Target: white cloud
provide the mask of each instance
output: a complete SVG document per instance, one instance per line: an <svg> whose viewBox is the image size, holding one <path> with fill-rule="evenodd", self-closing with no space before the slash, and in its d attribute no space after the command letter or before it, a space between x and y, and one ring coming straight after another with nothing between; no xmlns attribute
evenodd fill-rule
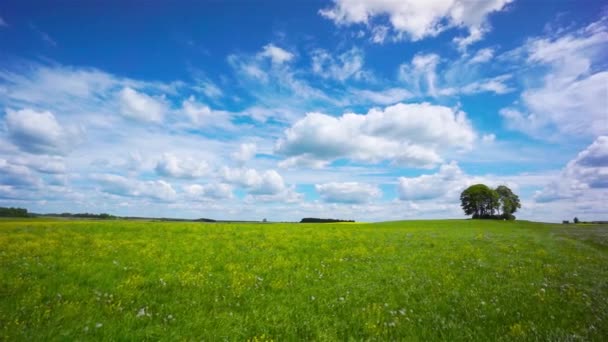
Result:
<svg viewBox="0 0 608 342"><path fill-rule="evenodd" d="M122 196L133 197L144 197L164 201L171 201L175 199L177 194L173 187L168 182L161 180L142 181L137 179L127 178L123 176L112 174L93 174L90 178L100 186L100 190L106 193Z"/></svg>
<svg viewBox="0 0 608 342"><path fill-rule="evenodd" d="M20 110L16 110L6 109L6 113L5 121L10 139L16 145L26 152L36 153L57 154L62 154L68 151L78 137L78 132L67 130L58 123L53 113L46 111L38 111L27 108Z"/></svg>
<svg viewBox="0 0 608 342"><path fill-rule="evenodd" d="M244 143L239 146L239 150L231 154L231 157L235 160L240 163L244 163L252 159L256 155L257 147L255 144L251 143Z"/></svg>
<svg viewBox="0 0 608 342"><path fill-rule="evenodd" d="M205 161L196 160L192 158L181 158L169 153L164 153L161 158L157 163L155 169L159 175L167 177L193 179L202 177L209 173L210 169L208 165Z"/></svg>
<svg viewBox="0 0 608 342"><path fill-rule="evenodd" d="M323 16L334 21L337 25L366 24L373 32L378 25L374 18L388 16L388 21L393 29L397 34L397 38L408 38L415 41L434 36L450 28L467 28L470 34L465 37L457 37L455 41L461 49L481 39L490 28L487 19L490 14L502 11L511 0L488 0L484 1L444 0L435 1L413 0L387 1L382 0L334 0L334 6L318 11Z"/></svg>
<svg viewBox="0 0 608 342"><path fill-rule="evenodd" d="M285 188L279 192L273 193L256 193L258 194L251 193L247 195L244 199L244 203L257 205L258 207L260 202L266 203L271 202L275 202L289 204L299 203L303 200L304 196L300 193L296 192L295 186ZM277 215L279 213L275 212L273 214Z"/></svg>
<svg viewBox="0 0 608 342"><path fill-rule="evenodd" d="M324 103L336 103L335 99L329 96L323 91L310 85L308 81L300 77L298 70L294 70L291 63L272 63L271 58L260 56L260 52L255 54L232 54L227 57L228 62L235 72L240 86L248 90L250 96L256 99L254 108L295 108L302 109L310 106L310 101L320 101ZM264 119L269 118L264 115Z"/></svg>
<svg viewBox="0 0 608 342"><path fill-rule="evenodd" d="M0 18L0 27L8 27L8 25L5 20L1 17Z"/></svg>
<svg viewBox="0 0 608 342"><path fill-rule="evenodd" d="M21 154L12 158L11 162L17 165L22 165L42 173L49 174L62 174L67 172L67 168L65 162L65 158L61 156L54 156L34 154L22 153Z"/></svg>
<svg viewBox="0 0 608 342"><path fill-rule="evenodd" d="M150 122L159 123L163 121L163 118L167 109L167 105L163 99L155 98L143 93L137 91L129 87L125 87L119 94L121 106L121 114L129 118L145 122Z"/></svg>
<svg viewBox="0 0 608 342"><path fill-rule="evenodd" d="M388 26L380 25L379 25L372 28L371 37L371 41L375 43L382 44L386 39L390 29Z"/></svg>
<svg viewBox="0 0 608 342"><path fill-rule="evenodd" d="M512 75L501 75L488 79L484 79L470 83L460 88L459 92L463 94L474 94L486 92L492 92L496 94L505 94L513 91L514 89L505 84L506 82L512 78Z"/></svg>
<svg viewBox="0 0 608 342"><path fill-rule="evenodd" d="M464 112L454 110L450 108L422 103L420 104L397 104L383 109L372 109L366 114L345 114L339 117L334 117L319 113L309 113L285 131L285 136L277 142L276 151L289 158L281 164L287 166L306 164L315 164L319 166L341 158L372 163L388 160L397 164L419 167L430 167L442 161L439 152L449 150L466 150L471 149L476 136Z"/></svg>
<svg viewBox="0 0 608 342"><path fill-rule="evenodd" d="M259 56L269 58L271 59L272 63L277 64L282 64L290 61L295 57L292 53L285 50L272 44L267 44L269 45L264 46L262 50L259 54Z"/></svg>
<svg viewBox="0 0 608 342"><path fill-rule="evenodd" d="M367 90L354 90L355 100L359 101L364 100L368 101L374 104L387 105L391 105L396 103L401 102L413 96L408 90L401 88L390 88L383 90L379 91Z"/></svg>
<svg viewBox="0 0 608 342"><path fill-rule="evenodd" d="M316 74L324 78L331 78L342 82L350 78L357 79L364 78L370 76L367 72L363 70L364 60L364 55L363 51L357 48L352 48L352 49L340 54L335 57L323 49L314 50L311 54L312 62L312 71Z"/></svg>
<svg viewBox="0 0 608 342"><path fill-rule="evenodd" d="M542 190L536 192L534 197L537 202L550 202L565 199L569 199L585 197L589 198L608 197L608 136L599 136L592 144L578 154L577 157L570 161L562 171L558 178L550 181Z"/></svg>
<svg viewBox="0 0 608 342"><path fill-rule="evenodd" d="M283 192L286 188L283 178L276 170L267 170L261 173L254 169L232 168L224 167L221 171L221 175L226 182L238 185L247 189L250 194L255 195L275 195Z"/></svg>
<svg viewBox="0 0 608 342"><path fill-rule="evenodd" d="M469 95L486 92L492 92L496 94L503 94L508 93L514 90L505 83L513 77L509 74L502 75L489 78L482 78L465 84L462 80L456 80L450 83L446 82L445 78L442 79L437 69L441 61L440 57L436 54L416 54L410 63L404 63L399 66L398 73L398 78L413 88L416 95L421 96L427 95L435 97L442 96ZM453 63L448 71L453 72L457 69L463 68L467 69L469 74L471 73L470 66L459 63ZM441 85L440 81L446 84Z"/></svg>
<svg viewBox="0 0 608 342"><path fill-rule="evenodd" d="M493 143L496 139L496 138L495 134L484 134L481 139L482 143L486 144Z"/></svg>
<svg viewBox="0 0 608 342"><path fill-rule="evenodd" d="M215 84L212 81L203 79L204 80L197 80L196 82L197 84L192 88L201 92L206 96L211 99L216 99L222 96L223 96L223 91Z"/></svg>
<svg viewBox="0 0 608 342"><path fill-rule="evenodd" d="M490 48L485 48L478 50L474 56L469 60L469 63L473 64L480 63L484 63L490 61L494 56L494 50Z"/></svg>
<svg viewBox="0 0 608 342"><path fill-rule="evenodd" d="M184 186L185 193L189 195L193 198L218 200L225 199L229 199L233 197L232 187L229 184L220 183L216 184L207 184L203 185L195 184Z"/></svg>
<svg viewBox="0 0 608 342"><path fill-rule="evenodd" d="M315 185L315 189L322 199L327 202L348 203L367 203L381 196L381 192L379 188L373 185L355 182L344 182L340 183L336 182L331 182L333 183L319 184Z"/></svg>
<svg viewBox="0 0 608 342"><path fill-rule="evenodd" d="M32 187L36 188L42 186L42 180L34 173L27 167L20 165L15 165L10 163L4 159L0 159L0 185L4 186L17 187Z"/></svg>
<svg viewBox="0 0 608 342"><path fill-rule="evenodd" d="M400 65L399 70L399 78L409 84L413 86L417 93L427 93L432 96L437 96L436 84L437 78L436 68L439 63L440 59L437 54L416 54L410 63Z"/></svg>
<svg viewBox="0 0 608 342"><path fill-rule="evenodd" d="M528 63L545 72L542 84L529 86L521 95L521 104L502 109L501 114L508 127L525 132L533 136L556 139L556 133L574 136L595 136L608 133L608 71L604 70L605 46L608 41L608 25L605 20L557 37L543 37L530 39L522 49Z"/></svg>
<svg viewBox="0 0 608 342"><path fill-rule="evenodd" d="M193 96L190 96L189 98L183 101L181 111L190 121L194 126L199 127L207 126L211 127L220 127L226 129L232 129L233 127L231 120L231 113L224 111L212 110L211 108L204 104L197 102Z"/></svg>
<svg viewBox="0 0 608 342"><path fill-rule="evenodd" d="M400 199L405 200L424 200L442 197L455 198L454 193L460 193L467 185L463 182L465 175L455 161L450 163L442 165L437 173L429 175L423 175L416 177L403 177L399 178L398 190Z"/></svg>

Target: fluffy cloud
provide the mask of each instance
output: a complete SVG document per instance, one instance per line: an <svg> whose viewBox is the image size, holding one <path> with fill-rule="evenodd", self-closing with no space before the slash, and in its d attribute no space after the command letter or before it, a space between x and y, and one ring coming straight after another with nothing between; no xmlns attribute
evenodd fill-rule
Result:
<svg viewBox="0 0 608 342"><path fill-rule="evenodd" d="M333 182L332 183L320 184L315 185L315 189L322 199L327 202L348 203L366 203L381 196L381 190L377 187L372 185L355 182L345 182L341 183Z"/></svg>
<svg viewBox="0 0 608 342"><path fill-rule="evenodd" d="M267 170L261 173L254 169L232 168L224 167L221 171L221 175L226 182L238 185L247 189L250 194L255 195L275 195L283 192L286 188L284 181L281 175L274 170Z"/></svg>
<svg viewBox="0 0 608 342"><path fill-rule="evenodd" d="M398 186L399 198L402 200L422 200L433 199L441 197L454 198L454 194L461 192L467 185L463 182L465 175L455 161L450 163L442 165L437 173L428 175L423 175L416 177L400 177Z"/></svg>
<svg viewBox="0 0 608 342"><path fill-rule="evenodd" d="M428 37L436 36L443 31L453 27L468 28L469 36L456 38L455 41L461 49L481 39L489 29L487 18L491 13L502 11L511 0L495 0L477 1L455 0L426 1L416 0L387 1L382 0L334 0L334 6L319 11L321 15L332 20L338 25L357 24L366 24L378 38L372 40L380 43L384 41L382 34L378 34L378 25L373 22L374 17L388 16L388 20L398 39L406 36L415 41Z"/></svg>
<svg viewBox="0 0 608 342"><path fill-rule="evenodd" d="M0 158L0 185L4 186L19 187L38 187L42 185L42 180L28 168L24 166L20 165L15 165L10 163L6 160Z"/></svg>
<svg viewBox="0 0 608 342"><path fill-rule="evenodd" d="M578 154L576 158L570 161L562 171L561 175L557 179L553 180L541 190L535 193L535 200L538 202L547 202L578 197L589 197L608 196L608 136L600 136L589 146Z"/></svg>
<svg viewBox="0 0 608 342"><path fill-rule="evenodd" d="M42 173L47 174L62 174L67 172L67 168L65 164L65 158L61 156L37 155L23 153L22 155L16 156L12 158L11 162L17 165L22 165Z"/></svg>
<svg viewBox="0 0 608 342"><path fill-rule="evenodd" d="M129 87L125 87L119 94L119 96L121 107L121 114L129 118L145 122L159 123L163 121L163 118L168 107L162 98L155 98L143 93L137 91Z"/></svg>
<svg viewBox="0 0 608 342"><path fill-rule="evenodd" d="M542 85L529 87L521 95L521 105L505 108L500 112L508 127L512 129L519 130L534 136L556 138L555 132L575 136L595 136L608 133L608 72L604 70L605 46L608 41L608 23L604 20L589 25L581 29L556 37L543 37L530 39L522 49L526 62L546 73Z"/></svg>
<svg viewBox="0 0 608 342"><path fill-rule="evenodd" d="M193 96L191 96L182 102L181 112L190 120L191 124L197 127L201 127L205 126L212 127L218 127L226 129L232 129L233 125L231 121L231 113L224 111L213 110L209 107L201 103L197 102Z"/></svg>
<svg viewBox="0 0 608 342"><path fill-rule="evenodd" d="M203 185L195 184L185 186L184 189L185 193L189 195L193 198L212 199L214 200L229 199L233 197L232 188L229 184L218 183L220 184L207 184Z"/></svg>
<svg viewBox="0 0 608 342"><path fill-rule="evenodd" d="M440 150L466 150L471 148L476 136L464 112L454 110L450 108L422 103L420 104L398 104L382 109L372 109L366 114L345 114L339 117L334 117L319 113L309 113L285 131L285 136L277 142L276 151L288 158L281 166L306 165L320 166L337 159L344 158L371 163L387 160L397 164L419 167L430 167L441 162Z"/></svg>
<svg viewBox="0 0 608 342"><path fill-rule="evenodd" d="M162 180L142 181L137 179L127 178L119 175L111 174L93 174L90 178L100 186L100 190L106 193L120 196L135 197L142 197L164 201L171 201L175 199L177 194L171 185L167 182Z"/></svg>
<svg viewBox="0 0 608 342"><path fill-rule="evenodd" d="M182 178L190 179L202 177L209 172L209 165L204 161L198 161L191 158L183 158L181 159L174 155L166 152L157 163L155 169L158 174L165 177Z"/></svg>
<svg viewBox="0 0 608 342"><path fill-rule="evenodd" d="M244 163L255 157L257 149L256 145L252 143L246 143L240 145L239 150L231 154L231 157L235 160L240 163Z"/></svg>
<svg viewBox="0 0 608 342"><path fill-rule="evenodd" d="M53 113L46 111L41 112L26 108L18 111L7 109L5 120L9 136L12 142L26 152L50 154L62 154L69 150L77 137L77 133L64 129L57 121Z"/></svg>
<svg viewBox="0 0 608 342"><path fill-rule="evenodd" d="M285 50L272 44L267 44L269 45L264 46L262 50L259 54L259 56L269 58L271 59L272 63L276 64L280 64L291 61L295 57L292 53Z"/></svg>

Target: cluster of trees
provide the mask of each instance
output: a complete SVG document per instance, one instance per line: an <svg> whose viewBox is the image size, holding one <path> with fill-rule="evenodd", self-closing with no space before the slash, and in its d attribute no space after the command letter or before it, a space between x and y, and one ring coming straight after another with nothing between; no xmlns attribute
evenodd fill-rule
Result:
<svg viewBox="0 0 608 342"><path fill-rule="evenodd" d="M346 220L332 219L312 218L304 218L299 222L302 223L330 223L349 222L356 222L353 220Z"/></svg>
<svg viewBox="0 0 608 342"><path fill-rule="evenodd" d="M27 209L22 208L8 207L0 207L0 217L28 217L30 216Z"/></svg>
<svg viewBox="0 0 608 342"><path fill-rule="evenodd" d="M477 184L469 187L462 192L460 197L461 201L461 206L466 215L471 215L475 219L498 219L515 220L514 214L521 206L519 197L515 194L507 186L501 185L494 190L483 184Z"/></svg>
<svg viewBox="0 0 608 342"><path fill-rule="evenodd" d="M116 219L117 217L113 215L105 213L98 214L88 213L63 213L59 214L48 214L45 216L50 216L69 217L80 218L101 219L106 219L104 220L111 219Z"/></svg>

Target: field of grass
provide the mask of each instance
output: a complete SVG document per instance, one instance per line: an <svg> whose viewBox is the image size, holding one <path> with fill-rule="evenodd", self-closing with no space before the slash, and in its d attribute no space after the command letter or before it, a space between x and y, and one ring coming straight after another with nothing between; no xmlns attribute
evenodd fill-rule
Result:
<svg viewBox="0 0 608 342"><path fill-rule="evenodd" d="M127 221L70 221L64 220L0 220L0 341L77 340L237 340L242 341L329 340L604 340L608 340L608 227L551 225L526 222L463 221L414 221L371 224L221 224Z"/></svg>

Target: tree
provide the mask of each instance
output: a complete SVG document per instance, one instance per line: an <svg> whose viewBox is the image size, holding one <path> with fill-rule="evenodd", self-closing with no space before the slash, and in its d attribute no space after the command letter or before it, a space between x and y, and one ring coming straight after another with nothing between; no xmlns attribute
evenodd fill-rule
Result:
<svg viewBox="0 0 608 342"><path fill-rule="evenodd" d="M575 217L573 221L576 225L577 224L580 222L578 218L579 217Z"/></svg>
<svg viewBox="0 0 608 342"><path fill-rule="evenodd" d="M494 216L495 211L497 211L499 207L499 196L497 192L482 184L477 184L469 187L462 192L460 197L461 201L461 206L466 215L471 215L475 218L490 218Z"/></svg>
<svg viewBox="0 0 608 342"><path fill-rule="evenodd" d="M504 185L500 185L495 190L499 197L499 205L502 212L502 218L510 220L514 220L515 216L513 215L521 205L518 196L511 191L511 189Z"/></svg>

